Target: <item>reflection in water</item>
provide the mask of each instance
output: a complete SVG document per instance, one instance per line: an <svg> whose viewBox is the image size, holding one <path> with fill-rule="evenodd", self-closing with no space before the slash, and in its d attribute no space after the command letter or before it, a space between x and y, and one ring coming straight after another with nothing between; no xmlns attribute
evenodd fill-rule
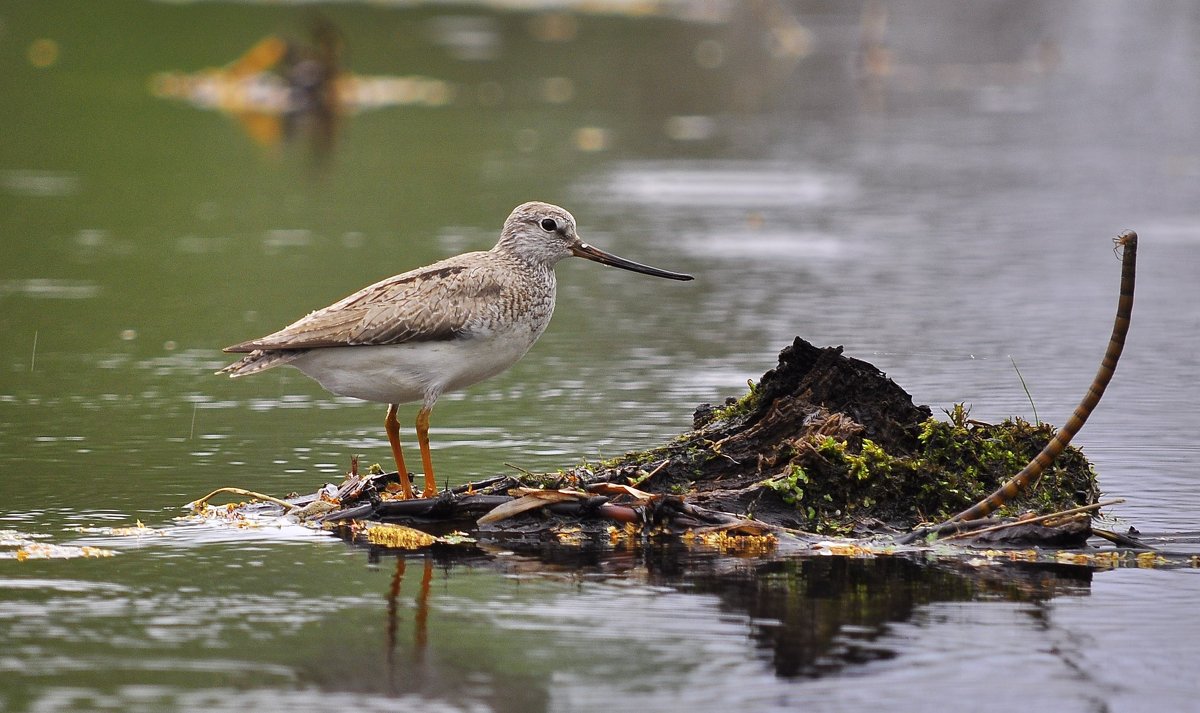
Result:
<svg viewBox="0 0 1200 713"><path fill-rule="evenodd" d="M2 170L0 174L0 185L6 193L16 196L41 197L64 197L74 195L80 191L80 177L73 173L39 170Z"/></svg>
<svg viewBox="0 0 1200 713"><path fill-rule="evenodd" d="M908 621L920 607L935 602L968 602L984 597L1017 602L1046 600L1065 592L1086 593L1091 571L1054 565L1006 566L1000 571L923 563L899 557L870 560L842 558L819 558L767 563L754 567L752 575L734 580L726 578L701 578L696 588L720 595L723 606L746 611L754 622L770 622L753 626L751 635L771 661L777 674L784 677L818 677L846 667L896 657L900 652L875 642L891 622Z"/></svg>
<svg viewBox="0 0 1200 713"><path fill-rule="evenodd" d="M550 671L578 673L569 662L581 655L600 671L613 656L629 657L636 679L622 683L635 689L669 684L676 676L655 669L656 652L665 646L673 657L703 656L705 646L727 650L745 640L753 643L744 655L762 662L783 687L790 680L812 679L904 655L896 640L885 636L895 624L912 621L917 613L932 604L988 600L1038 604L1062 595L1085 596L1091 591L1090 569L1032 562L990 567L898 557L862 558L838 557L739 559L675 542L613 549L519 545L515 551L484 544L465 554L461 548L437 550L420 557L424 570L410 606L401 596L409 559L399 553L386 592L386 671L372 673L370 665L353 677L321 675L322 685L337 690L378 690L385 679L390 696L420 691L423 695L453 700L481 696L499 710L519 710L503 703L513 684L489 675L493 655L468 649L449 656L446 649L464 623L482 639L499 636L496 644L518 661L531 655L516 632L523 630L553 639L539 645L549 650ZM491 583L492 596L465 602L453 592L494 571L530 592L528 600L510 601ZM539 710L556 697L549 672L540 679L535 669L521 687L526 710ZM745 663L728 660L708 662L713 676L701 682L719 699L724 686L742 686L735 674ZM678 637L706 645L686 654L676 648ZM445 583L430 594L435 560ZM411 611L411 641L401 639L407 611ZM369 558L375 561L387 551L373 548ZM345 656L358 661L360 656L346 650ZM540 670L536 656L527 665Z"/></svg>
<svg viewBox="0 0 1200 713"><path fill-rule="evenodd" d="M92 299L101 293L100 285L84 281L43 278L34 278L19 280L0 280L0 298L13 294L34 298L69 299Z"/></svg>
<svg viewBox="0 0 1200 713"><path fill-rule="evenodd" d="M320 17L312 22L309 43L286 39L273 35L264 38L224 67L192 73L159 72L151 79L151 91L156 97L184 100L200 108L215 110L235 116L249 136L262 146L272 147L307 134L317 162L325 160L332 150L342 116L370 109L393 106L442 106L449 102L454 92L447 82L416 76L363 76L343 70L344 39L337 27Z"/></svg>
<svg viewBox="0 0 1200 713"><path fill-rule="evenodd" d="M709 210L743 209L749 204L761 209L782 208L800 209L846 203L857 196L860 189L851 176L818 172L792 162L773 164L761 161L689 162L676 160L669 162L627 162L615 165L609 170L604 185L598 187L607 198L627 204L677 210L686 214L703 207Z"/></svg>
<svg viewBox="0 0 1200 713"><path fill-rule="evenodd" d="M396 559L396 568L392 577L387 597L387 631L386 657L388 688L394 694L402 690L397 681L398 668L395 656L400 603L399 598L406 570L406 558L400 554ZM418 666L423 664L428 643L428 620L430 587L433 571L433 558L427 554L423 559L424 564L418 592L415 601L415 610L413 616L413 643L412 647L414 664Z"/></svg>

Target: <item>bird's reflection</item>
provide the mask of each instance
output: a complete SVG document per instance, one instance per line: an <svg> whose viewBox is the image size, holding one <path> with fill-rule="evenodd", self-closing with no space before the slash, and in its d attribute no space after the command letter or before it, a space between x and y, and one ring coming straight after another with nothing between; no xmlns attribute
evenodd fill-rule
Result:
<svg viewBox="0 0 1200 713"><path fill-rule="evenodd" d="M387 673L389 690L394 693L399 691L398 670L396 655L398 626L401 608L400 595L407 568L407 558L403 555L398 555L387 595L386 654ZM427 554L423 558L423 570L416 597L413 613L413 663L418 666L423 665L428 643L428 621L430 590L433 571L433 560L431 555Z"/></svg>

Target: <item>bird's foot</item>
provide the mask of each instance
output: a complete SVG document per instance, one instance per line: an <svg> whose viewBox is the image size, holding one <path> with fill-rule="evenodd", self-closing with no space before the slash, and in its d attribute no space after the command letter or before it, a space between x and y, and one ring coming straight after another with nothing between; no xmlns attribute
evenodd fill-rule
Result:
<svg viewBox="0 0 1200 713"><path fill-rule="evenodd" d="M413 499L415 496L411 485L412 481L412 474L404 474L397 471L397 477L398 483L391 483L386 486L386 490L394 494L398 494L400 499L404 500Z"/></svg>

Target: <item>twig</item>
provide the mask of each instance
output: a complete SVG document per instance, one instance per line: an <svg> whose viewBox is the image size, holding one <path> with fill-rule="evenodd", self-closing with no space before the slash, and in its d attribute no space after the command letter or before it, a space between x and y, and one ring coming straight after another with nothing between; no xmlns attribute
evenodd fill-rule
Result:
<svg viewBox="0 0 1200 713"><path fill-rule="evenodd" d="M632 483L633 487L639 487L641 486L650 480L660 472L670 463L670 458L663 460L661 463L643 477L639 478Z"/></svg>
<svg viewBox="0 0 1200 713"><path fill-rule="evenodd" d="M510 480L514 480L512 476L504 475L498 475L478 481L470 482L466 484L449 489L450 493L458 495L491 487L497 484Z"/></svg>
<svg viewBox="0 0 1200 713"><path fill-rule="evenodd" d="M529 510L541 508L556 502L573 501L588 498L587 494L582 492L558 490L543 490L522 488L518 490L523 497L510 500L496 507L477 519L477 524L482 525L502 521Z"/></svg>
<svg viewBox="0 0 1200 713"><path fill-rule="evenodd" d="M513 469L527 476L535 477L535 474L528 470L517 465L505 462L503 465L506 467Z"/></svg>
<svg viewBox="0 0 1200 713"><path fill-rule="evenodd" d="M1091 533L1097 536L1109 541L1117 545L1131 548L1150 551L1156 551L1155 548L1135 538L1112 531L1095 528L1093 528Z"/></svg>
<svg viewBox="0 0 1200 713"><path fill-rule="evenodd" d="M1059 517L1090 512L1108 506L1125 502L1125 498L1117 498L1107 501L1099 502L1035 517L1015 520L968 532L962 532L947 536L941 539L948 540L977 535L1023 525L1035 524Z"/></svg>
<svg viewBox="0 0 1200 713"><path fill-rule="evenodd" d="M939 525L911 532L897 539L898 544L908 544L925 537L952 529L952 523L981 519L1016 498L1030 486L1065 448L1083 426L1103 395L1112 377L1123 350L1131 318L1135 287L1137 234L1128 229L1113 240L1116 246L1122 248L1122 270L1119 299L1110 340L1100 366L1087 392L1071 416L1050 441L1022 470L984 499Z"/></svg>
<svg viewBox="0 0 1200 713"><path fill-rule="evenodd" d="M228 493L245 496L257 500L272 503L283 507L286 512L298 507L297 505L271 496L240 488L234 487L223 487L215 490L203 497L199 499L186 504L185 507L193 509L198 509L206 505L210 499L219 494Z"/></svg>

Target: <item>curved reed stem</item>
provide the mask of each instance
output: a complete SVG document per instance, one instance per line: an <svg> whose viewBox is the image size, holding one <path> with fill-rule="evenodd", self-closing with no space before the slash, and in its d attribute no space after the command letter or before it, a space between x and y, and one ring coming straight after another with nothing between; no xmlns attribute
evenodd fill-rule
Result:
<svg viewBox="0 0 1200 713"><path fill-rule="evenodd" d="M1017 474L984 499L939 525L912 532L899 539L902 544L912 542L932 534L940 534L956 530L956 524L985 517L1017 497L1037 479L1070 442L1082 427L1100 400L1112 377L1122 353L1131 318L1134 295L1137 235L1128 229L1114 239L1115 246L1123 249L1120 294L1114 325L1105 355L1088 391L1067 422L1035 458Z"/></svg>

